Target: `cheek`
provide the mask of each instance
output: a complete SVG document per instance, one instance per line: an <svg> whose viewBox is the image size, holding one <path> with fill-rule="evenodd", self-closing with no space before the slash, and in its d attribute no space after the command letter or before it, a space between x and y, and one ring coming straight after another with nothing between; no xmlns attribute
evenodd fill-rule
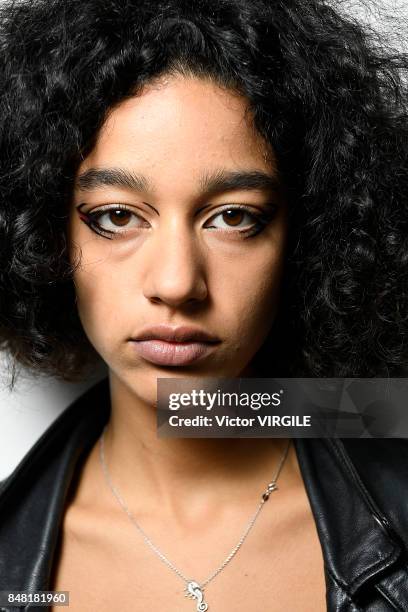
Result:
<svg viewBox="0 0 408 612"><path fill-rule="evenodd" d="M258 278L258 282L254 282L248 283L247 291L241 295L242 312L240 314L242 325L240 331L241 335L251 338L264 338L271 328L275 317L279 296L278 275L267 278Z"/></svg>
<svg viewBox="0 0 408 612"><path fill-rule="evenodd" d="M119 306L117 302L121 294L120 288L118 284L121 277L112 265L111 249L107 247L107 242L102 243L89 234L89 230L76 219L71 219L69 230L70 250L70 260L75 265L80 263L73 275L77 300L78 313L84 330L90 341L99 352L105 352L101 348L109 343L115 336L115 331L120 321Z"/></svg>
<svg viewBox="0 0 408 612"><path fill-rule="evenodd" d="M222 292L224 305L223 311L230 314L226 318L234 329L237 337L241 339L241 346L244 342L257 343L264 339L272 326L279 300L282 271L282 255L280 250L266 246L255 253L249 254L241 266L230 266L228 273L224 275L224 279Z"/></svg>
<svg viewBox="0 0 408 612"><path fill-rule="evenodd" d="M122 293L118 284L118 275L100 265L83 265L74 275L77 299L77 306L80 319L87 336L96 349L103 354L108 351L108 347L115 341L121 326L120 306L117 302Z"/></svg>

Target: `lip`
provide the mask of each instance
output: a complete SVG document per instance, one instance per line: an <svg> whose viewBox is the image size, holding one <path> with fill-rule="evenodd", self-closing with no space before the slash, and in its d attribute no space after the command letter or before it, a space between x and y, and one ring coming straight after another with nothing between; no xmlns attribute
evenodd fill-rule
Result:
<svg viewBox="0 0 408 612"><path fill-rule="evenodd" d="M157 365L168 366L179 366L188 365L208 355L220 341L218 338L200 328L188 326L183 326L173 327L166 325L156 325L144 329L135 337L130 339L134 345L135 350L140 356L148 361Z"/></svg>

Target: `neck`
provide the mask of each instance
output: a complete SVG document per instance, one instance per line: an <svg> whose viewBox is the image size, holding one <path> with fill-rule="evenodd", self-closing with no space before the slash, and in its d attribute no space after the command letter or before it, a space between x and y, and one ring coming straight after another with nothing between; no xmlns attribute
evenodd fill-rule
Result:
<svg viewBox="0 0 408 612"><path fill-rule="evenodd" d="M110 375L111 401L111 416L105 435L105 457L112 480L130 502L139 505L142 496L144 508L157 507L158 501L162 510L176 515L187 510L193 514L203 508L232 499L234 503L259 500L262 492L275 475L281 458L288 444L289 439L267 438L219 438L215 439L191 438L157 438L156 412L153 406L145 404L138 398L115 376ZM279 476L279 485L284 480L292 487L301 479L294 449L291 443L285 463Z"/></svg>

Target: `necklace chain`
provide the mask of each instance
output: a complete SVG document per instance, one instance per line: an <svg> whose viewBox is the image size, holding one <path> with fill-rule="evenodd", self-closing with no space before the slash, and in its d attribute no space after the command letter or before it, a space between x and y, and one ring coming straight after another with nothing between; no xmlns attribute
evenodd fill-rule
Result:
<svg viewBox="0 0 408 612"><path fill-rule="evenodd" d="M239 541L222 563L209 577L198 585L198 583L194 583L179 570L160 550L150 539L145 532L137 522L133 514L130 510L111 480L105 459L104 437L107 426L105 426L100 439L100 452L99 456L106 482L120 505L134 525L141 534L144 540L159 558L184 581L189 584L197 584L198 590L203 591L205 586L218 575L233 558L241 547L265 503L269 498L270 494L277 489L276 483L287 456L291 440L288 443L277 468L275 475L263 493L258 508L247 525Z"/></svg>

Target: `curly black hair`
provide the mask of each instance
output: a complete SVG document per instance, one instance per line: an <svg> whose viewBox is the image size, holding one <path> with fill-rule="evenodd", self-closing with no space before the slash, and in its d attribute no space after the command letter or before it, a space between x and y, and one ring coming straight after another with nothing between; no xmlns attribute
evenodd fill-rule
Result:
<svg viewBox="0 0 408 612"><path fill-rule="evenodd" d="M0 345L11 353L14 362L70 381L79 378L96 356L81 326L77 312L66 233L69 206L75 173L81 160L90 151L111 107L138 93L145 84L164 74L179 73L209 79L247 97L257 129L273 147L289 206L289 236L281 305L270 336L258 355L266 375L309 376L398 376L406 373L408 361L408 188L407 159L408 143L406 55L389 50L371 30L322 0L30 0L3 3L0 12L1 83L0 132Z"/></svg>

